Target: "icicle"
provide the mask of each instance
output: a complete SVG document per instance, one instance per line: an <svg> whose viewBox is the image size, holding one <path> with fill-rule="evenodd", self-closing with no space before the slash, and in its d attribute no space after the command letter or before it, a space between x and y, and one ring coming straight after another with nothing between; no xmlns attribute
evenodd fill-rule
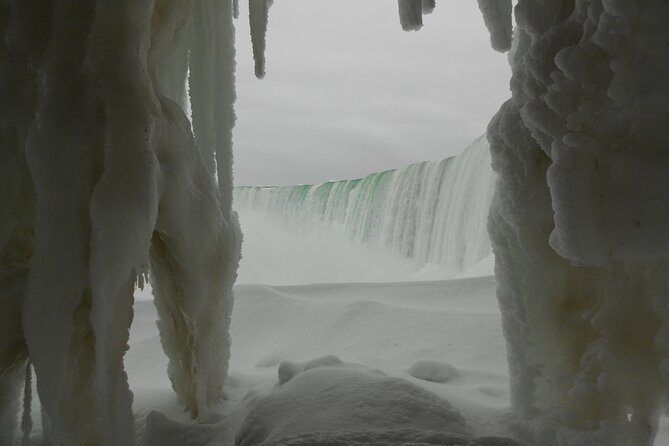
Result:
<svg viewBox="0 0 669 446"><path fill-rule="evenodd" d="M272 0L249 0L249 12L250 28L255 66L255 74L257 78L262 79L265 75L265 59L266 37L268 22L269 10L273 2Z"/></svg>
<svg viewBox="0 0 669 446"><path fill-rule="evenodd" d="M436 0L422 0L422 14L429 14L433 12L436 6Z"/></svg>
<svg viewBox="0 0 669 446"><path fill-rule="evenodd" d="M32 365L30 361L28 361L25 367L25 383L24 387L23 410L21 428L23 436L22 441L22 446L29 446L30 442L30 435L33 425L31 414L32 408Z"/></svg>
<svg viewBox="0 0 669 446"><path fill-rule="evenodd" d="M400 23L404 31L414 31L418 30L422 27L423 1L421 0L398 0L399 13Z"/></svg>
<svg viewBox="0 0 669 446"><path fill-rule="evenodd" d="M8 1L12 14L0 23L3 43L0 47L0 141L9 162L0 164L0 286L2 290L0 364L0 440L15 425L20 387L12 372L28 350L35 371L44 420L48 420L45 436L56 444L132 446L135 440L132 398L123 365L131 320L134 286L147 271L150 250L163 248L171 254L169 265L151 265L151 280L165 285L155 298L169 309L163 313L161 335L173 370L190 363L185 373L170 373L175 389L193 413L203 419L220 396L229 356L228 330L240 237L236 216L231 210L232 181L231 131L234 124L234 63L232 1L206 0L159 2L124 0L30 2ZM191 89L197 145L185 111L184 84L191 52ZM185 343L190 350L178 350Z"/></svg>
<svg viewBox="0 0 669 446"><path fill-rule="evenodd" d="M512 0L478 0L479 8L483 14L484 22L490 33L491 45L496 51L502 52L507 51L511 48L512 32Z"/></svg>
<svg viewBox="0 0 669 446"><path fill-rule="evenodd" d="M232 306L232 289L239 260L241 237L236 216L232 211L232 126L234 122L234 35L232 1L198 0L192 12L190 42L190 92L194 136L190 133L188 120L177 105L161 97L161 104L166 116L157 142L163 151L158 157L189 169L165 169L160 205L162 210L158 216L151 243L151 282L160 319L158 323L163 347L170 360L168 373L177 394L193 416L205 421L209 418L212 406L221 399L223 382L227 374L230 346L228 331ZM189 185L186 191L181 188L184 184Z"/></svg>

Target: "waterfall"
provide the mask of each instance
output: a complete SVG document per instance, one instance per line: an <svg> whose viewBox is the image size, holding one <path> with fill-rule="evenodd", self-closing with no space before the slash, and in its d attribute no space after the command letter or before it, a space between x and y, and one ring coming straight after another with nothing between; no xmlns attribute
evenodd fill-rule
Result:
<svg viewBox="0 0 669 446"><path fill-rule="evenodd" d="M439 264L456 275L491 254L491 247L487 231L487 216L493 194L495 177L492 170L488 143L485 136L481 136L461 154L438 161L422 162L398 169L371 174L363 178L328 182L313 185L236 187L234 194L235 207L242 213L246 211L259 211L279 217L291 231L306 233L338 232L353 242L374 249L389 249L424 264Z"/></svg>

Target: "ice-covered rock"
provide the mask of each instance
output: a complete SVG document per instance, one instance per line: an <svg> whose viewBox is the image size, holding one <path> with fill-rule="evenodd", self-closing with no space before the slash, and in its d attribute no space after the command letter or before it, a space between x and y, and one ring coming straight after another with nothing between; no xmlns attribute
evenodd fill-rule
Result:
<svg viewBox="0 0 669 446"><path fill-rule="evenodd" d="M450 364L441 361L433 360L421 360L416 362L409 368L408 373L415 378L431 382L440 383L445 383L451 381L459 375L459 370Z"/></svg>
<svg viewBox="0 0 669 446"><path fill-rule="evenodd" d="M289 380L280 384L269 394L255 403L237 435L236 442L237 446L268 445L320 445L343 444L351 445L374 444L394 445L409 444L422 445L497 446L518 446L514 440L489 437L474 439L461 414L445 400L403 379L388 377L360 366L343 363L335 357L330 356L305 363L299 372Z"/></svg>

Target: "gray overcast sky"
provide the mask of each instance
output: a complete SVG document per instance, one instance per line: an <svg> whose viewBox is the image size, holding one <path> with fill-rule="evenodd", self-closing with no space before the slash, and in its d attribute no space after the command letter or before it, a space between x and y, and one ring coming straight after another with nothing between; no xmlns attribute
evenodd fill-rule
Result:
<svg viewBox="0 0 669 446"><path fill-rule="evenodd" d="M276 0L270 11L267 47L267 76L261 81L254 77L246 0L241 0L242 13L237 21L237 123L234 132L236 185L279 185L322 182L332 179L352 178L421 161L440 159L458 153L484 132L491 117L510 95L508 86L510 74L506 55L493 52L476 0L438 0L435 11L424 18L424 26L419 32L403 32L399 24L397 0Z"/></svg>

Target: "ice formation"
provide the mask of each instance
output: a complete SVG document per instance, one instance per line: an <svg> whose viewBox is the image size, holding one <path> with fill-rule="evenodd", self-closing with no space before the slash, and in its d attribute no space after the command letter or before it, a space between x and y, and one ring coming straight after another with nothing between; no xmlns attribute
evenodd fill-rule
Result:
<svg viewBox="0 0 669 446"><path fill-rule="evenodd" d="M255 63L255 74L257 78L262 79L265 75L265 59L266 37L270 7L272 6L273 0L249 0L249 16L253 55Z"/></svg>
<svg viewBox="0 0 669 446"><path fill-rule="evenodd" d="M99 1L95 2L4 0L0 5L0 276L0 443L9 444L16 434L22 389L27 404L31 399L29 360L34 367L47 437L55 444L134 445L134 423L123 361L132 314L133 289L150 272L160 319L159 326L174 389L193 415L206 421L211 405L220 397L229 351L228 326L240 238L232 203L231 128L234 122L234 55L232 17L239 8L237 2L216 0ZM652 445L660 411L666 403L669 384L669 236L668 116L669 4L664 0L518 0L515 9L517 29L511 43L511 0L478 0L495 49L510 50L512 95L489 126L493 166L499 176L489 226L497 260L498 294L508 344L514 406L537 445ZM263 77L268 0L252 0L250 10L256 73ZM404 30L419 29L434 0L398 0L400 22ZM402 225L389 224L387 233L413 252L428 252L418 240L405 245ZM348 195L370 198L362 180L339 187ZM398 190L412 192L399 173L384 173L369 181L395 176ZM437 164L408 168L405 175L440 169ZM309 370L284 385L290 387L317 374ZM330 197L335 184L310 188ZM30 418L23 415L23 434L29 430ZM192 104L192 126L184 110ZM431 207L432 217L448 215Z"/></svg>
<svg viewBox="0 0 669 446"><path fill-rule="evenodd" d="M276 187L235 187L235 206L240 212L250 210L261 211L277 215L287 222L292 230L304 233L316 233L320 231L333 231L344 234L349 240L375 248L389 249L403 256L425 263L439 264L453 274L459 273L492 253L486 226L487 216L494 190L495 175L492 171L488 143L483 135L460 155L439 161L415 164L401 169L375 173L363 178L312 185Z"/></svg>
<svg viewBox="0 0 669 446"><path fill-rule="evenodd" d="M249 446L261 444L304 445L344 444L353 446L373 444L392 445L423 444L489 446L519 446L517 442L493 437L475 438L462 415L444 399L403 379L386 376L381 372L355 364L345 363L333 356L316 359L300 365L291 379L280 382L271 393L255 403L237 434L236 445Z"/></svg>
<svg viewBox="0 0 669 446"><path fill-rule="evenodd" d="M666 125L669 109L666 79L669 74L669 3L663 0L634 2L626 0L519 0L515 9L516 29L510 59L513 71L512 98L503 105L489 127L493 166L499 176L489 227L497 261L498 293L508 345L513 403L537 445L652 445L659 415L666 402L669 383L669 238L666 234L669 223L669 132ZM498 12L508 9L508 2L479 1L497 48L506 48L509 18Z"/></svg>
<svg viewBox="0 0 669 446"><path fill-rule="evenodd" d="M143 2L111 0L92 2L14 0L0 5L0 98L1 181L0 212L0 443L8 445L16 432L19 392L30 375L24 372L28 357L34 366L46 435L53 444L76 444L134 445L134 421L131 409L132 397L122 363L133 313L133 289L148 273L154 289L163 347L170 360L169 374L177 394L193 415L206 420L212 404L220 398L229 352L228 326L232 302L231 290L239 257L240 233L232 207L231 128L234 122L234 30L232 26L232 2L213 0ZM186 113L186 74L193 114L192 128Z"/></svg>
<svg viewBox="0 0 669 446"><path fill-rule="evenodd" d="M423 26L422 15L431 13L435 8L436 4L436 0L398 0L399 15L401 27L405 31L413 31L418 30Z"/></svg>
<svg viewBox="0 0 669 446"><path fill-rule="evenodd" d="M491 45L495 50L502 51L510 50L512 37L512 22L511 18L512 6L512 0L478 0L479 8L483 15L485 24L490 33L491 39Z"/></svg>

